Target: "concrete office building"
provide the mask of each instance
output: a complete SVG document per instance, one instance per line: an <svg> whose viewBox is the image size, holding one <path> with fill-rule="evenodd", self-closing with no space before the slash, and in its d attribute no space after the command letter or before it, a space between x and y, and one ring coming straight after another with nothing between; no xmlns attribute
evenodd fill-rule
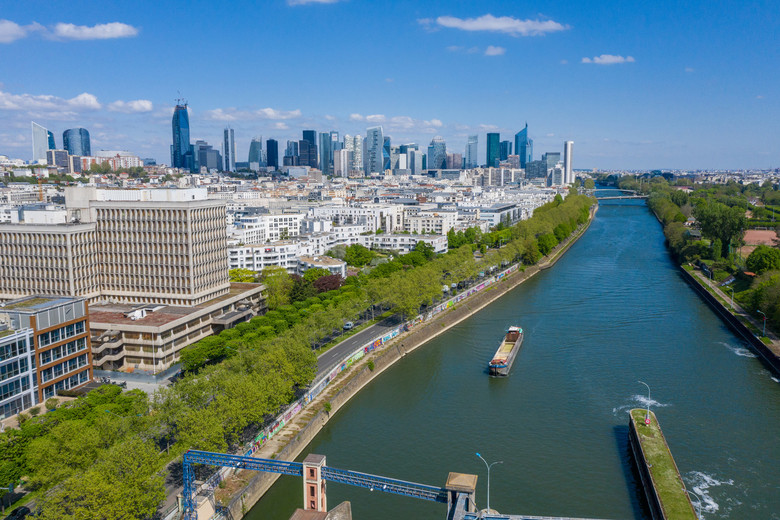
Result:
<svg viewBox="0 0 780 520"><path fill-rule="evenodd" d="M565 184L571 184L575 181L572 167L573 141L565 141L564 146L564 152L563 159Z"/></svg>

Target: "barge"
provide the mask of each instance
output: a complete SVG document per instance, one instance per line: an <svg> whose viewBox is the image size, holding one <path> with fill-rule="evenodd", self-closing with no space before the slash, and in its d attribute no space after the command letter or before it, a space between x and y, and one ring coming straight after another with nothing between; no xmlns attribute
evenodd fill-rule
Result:
<svg viewBox="0 0 780 520"><path fill-rule="evenodd" d="M508 329L504 338L501 344L488 365L488 371L490 376L507 376L516 357L523 343L524 335L522 328L517 326L513 326Z"/></svg>

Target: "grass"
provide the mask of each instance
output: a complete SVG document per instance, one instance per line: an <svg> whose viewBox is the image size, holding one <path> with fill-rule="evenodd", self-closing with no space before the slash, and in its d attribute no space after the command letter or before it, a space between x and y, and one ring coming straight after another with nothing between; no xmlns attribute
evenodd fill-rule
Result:
<svg viewBox="0 0 780 520"><path fill-rule="evenodd" d="M668 520L696 520L696 515L689 499L675 463L667 445L661 429L654 414L650 413L651 425L645 425L644 418L646 413L644 409L635 409L630 412L631 418L634 423L651 476L662 508Z"/></svg>

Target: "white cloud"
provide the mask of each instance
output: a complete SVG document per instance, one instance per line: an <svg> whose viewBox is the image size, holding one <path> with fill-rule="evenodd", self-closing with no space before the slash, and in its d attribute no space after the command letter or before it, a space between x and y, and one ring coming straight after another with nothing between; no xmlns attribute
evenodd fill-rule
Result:
<svg viewBox="0 0 780 520"><path fill-rule="evenodd" d="M111 22L113 23L99 24L92 26L79 26L68 23L59 23L55 25L53 33L54 36L61 39L80 40L107 39L133 37L137 35L140 30L130 25L118 22Z"/></svg>
<svg viewBox="0 0 780 520"><path fill-rule="evenodd" d="M764 96L762 95L758 95L757 94L756 99L764 99Z"/></svg>
<svg viewBox="0 0 780 520"><path fill-rule="evenodd" d="M458 52L464 50L464 47L456 45L453 45L446 47L447 48L445 49L451 52Z"/></svg>
<svg viewBox="0 0 780 520"><path fill-rule="evenodd" d="M266 119L279 120L283 120L296 118L302 115L301 111L298 109L290 111L286 111L278 110L271 108L258 109L256 113L262 118Z"/></svg>
<svg viewBox="0 0 780 520"><path fill-rule="evenodd" d="M560 64L563 65L564 65L568 64L568 60L564 59L562 59L561 61L560 59Z"/></svg>
<svg viewBox="0 0 780 520"><path fill-rule="evenodd" d="M543 35L547 33L562 31L570 27L551 20L522 20L508 16L495 17L491 13L479 17L463 19L451 16L441 16L434 19L419 19L418 23L427 27L435 24L441 27L452 28L468 31L484 31L505 33L516 37L521 36L532 36Z"/></svg>
<svg viewBox="0 0 780 520"><path fill-rule="evenodd" d="M21 39L27 36L27 30L23 27L9 20L2 19L4 20L0 20L0 43L10 43L16 40Z"/></svg>
<svg viewBox="0 0 780 520"><path fill-rule="evenodd" d="M39 110L51 110L62 111L63 109L80 110L93 110L100 109L101 105L93 94L83 93L71 99L64 99L56 96L50 95L13 94L6 92L0 91L0 110L24 111Z"/></svg>
<svg viewBox="0 0 780 520"><path fill-rule="evenodd" d="M224 121L251 120L265 119L268 120L284 120L297 118L302 115L299 109L288 111L279 110L271 108L264 108L256 110L238 110L232 107L225 109L219 108L211 110L205 111L205 118L209 120Z"/></svg>
<svg viewBox="0 0 780 520"><path fill-rule="evenodd" d="M338 2L341 0L287 0L287 5L292 6L312 4L333 4Z"/></svg>
<svg viewBox="0 0 780 520"><path fill-rule="evenodd" d="M364 121L365 119L365 117L358 113L352 113L351 115L350 113L349 120L352 121Z"/></svg>
<svg viewBox="0 0 780 520"><path fill-rule="evenodd" d="M220 108L212 110L206 111L205 115L206 119L220 121L234 121L239 118L234 113L226 113L223 109Z"/></svg>
<svg viewBox="0 0 780 520"><path fill-rule="evenodd" d="M386 119L385 115L381 114L376 114L372 115L368 115L365 117L365 121L372 123L381 123L386 121Z"/></svg>
<svg viewBox="0 0 780 520"><path fill-rule="evenodd" d="M506 48L498 46L489 45L484 52L485 56L497 56L504 55L506 52Z"/></svg>
<svg viewBox="0 0 780 520"><path fill-rule="evenodd" d="M695 72L695 69L690 67L685 67L685 69L684 69L686 73L691 73Z"/></svg>
<svg viewBox="0 0 780 520"><path fill-rule="evenodd" d="M324 117L326 120L331 121L335 121L336 119L336 117L331 115L327 115L327 113Z"/></svg>
<svg viewBox="0 0 780 520"><path fill-rule="evenodd" d="M583 57L581 61L582 63L604 65L611 65L615 64L632 63L636 60L631 56L623 57L625 56L617 55L602 54L602 55L591 58Z"/></svg>
<svg viewBox="0 0 780 520"><path fill-rule="evenodd" d="M443 125L442 121L437 119L433 119L429 121L424 121L425 124L429 126L436 127L442 127Z"/></svg>
<svg viewBox="0 0 780 520"><path fill-rule="evenodd" d="M108 105L108 110L116 112L129 113L142 113L151 112L153 109L153 103L149 100L138 99L126 102L124 101L118 100Z"/></svg>
<svg viewBox="0 0 780 520"><path fill-rule="evenodd" d="M274 125L274 129L281 130L287 130L290 128L289 127L286 123L282 122L276 122Z"/></svg>
<svg viewBox="0 0 780 520"><path fill-rule="evenodd" d="M70 107L78 109L79 108L91 110L96 110L102 107L95 96L91 94L85 92L67 101Z"/></svg>
<svg viewBox="0 0 780 520"><path fill-rule="evenodd" d="M497 130L499 127L495 125L491 124L480 124L479 127L483 130Z"/></svg>

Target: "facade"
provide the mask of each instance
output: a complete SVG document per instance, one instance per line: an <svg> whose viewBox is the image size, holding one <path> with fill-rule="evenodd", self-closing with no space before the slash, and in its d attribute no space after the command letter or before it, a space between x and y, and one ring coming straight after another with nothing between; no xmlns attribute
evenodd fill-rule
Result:
<svg viewBox="0 0 780 520"><path fill-rule="evenodd" d="M494 167L498 165L500 154L500 133L488 133L487 136L486 161L486 167Z"/></svg>
<svg viewBox="0 0 780 520"><path fill-rule="evenodd" d="M564 170L565 184L571 184L575 181L572 167L573 141L565 141L564 146L564 155L563 160Z"/></svg>
<svg viewBox="0 0 780 520"><path fill-rule="evenodd" d="M47 150L46 155L46 164L51 166L55 166L58 168L62 168L68 170L70 164L68 152L65 150Z"/></svg>
<svg viewBox="0 0 780 520"><path fill-rule="evenodd" d="M507 157L512 154L512 144L510 140L500 141L499 154L499 161L505 161L509 158Z"/></svg>
<svg viewBox="0 0 780 520"><path fill-rule="evenodd" d="M205 141L198 140L193 147L196 162L194 167L198 170L204 168L208 171L221 171L224 166L221 154Z"/></svg>
<svg viewBox="0 0 780 520"><path fill-rule="evenodd" d="M337 177L348 177L352 168L353 160L353 152L346 149L341 149L334 152L334 162L333 175Z"/></svg>
<svg viewBox="0 0 780 520"><path fill-rule="evenodd" d="M91 156L91 145L89 132L83 128L66 129L63 133L63 147L70 155L79 156Z"/></svg>
<svg viewBox="0 0 780 520"><path fill-rule="evenodd" d="M323 132L319 134L319 167L323 175L332 175L332 145L331 134Z"/></svg>
<svg viewBox="0 0 780 520"><path fill-rule="evenodd" d="M312 168L317 168L319 163L318 159L317 134L316 130L305 130L302 132L303 140L309 144L308 148L304 151L303 147L301 147L299 142L299 148L300 165L304 166L308 166Z"/></svg>
<svg viewBox="0 0 780 520"><path fill-rule="evenodd" d="M432 140L428 148L428 169L435 169L435 170L448 168L447 163L446 141L440 136L435 136Z"/></svg>
<svg viewBox="0 0 780 520"><path fill-rule="evenodd" d="M278 213L276 214L255 214L243 215L235 218L233 226L229 228L230 239L242 244L259 244L271 241L285 240L299 235L304 214Z"/></svg>
<svg viewBox="0 0 780 520"><path fill-rule="evenodd" d="M525 168L526 174L526 178L530 179L537 178L545 178L547 175L547 160L539 160L537 161L531 161L526 164ZM522 155L521 158L522 161Z"/></svg>
<svg viewBox="0 0 780 520"><path fill-rule="evenodd" d="M356 135L353 137L347 134L344 139L344 149L352 153L351 163L348 169L348 175L356 175L362 173L364 169L363 166L363 139L361 135Z"/></svg>
<svg viewBox="0 0 780 520"><path fill-rule="evenodd" d="M462 154L456 153L448 153L447 155L446 168L452 170L459 170L463 168L463 158Z"/></svg>
<svg viewBox="0 0 780 520"><path fill-rule="evenodd" d="M32 342L27 342L27 353L32 349L33 358L30 362L35 374L34 379L35 404L40 403L56 395L58 391L78 388L92 380L92 358L89 331L89 314L87 302L82 298L34 295L11 301L0 307L0 317L14 330L19 331L30 330ZM17 341L16 351L19 356L23 347Z"/></svg>
<svg viewBox="0 0 780 520"><path fill-rule="evenodd" d="M0 419L7 418L33 406L38 403L33 330L29 328L14 330L10 328L10 323L0 323Z"/></svg>
<svg viewBox="0 0 780 520"><path fill-rule="evenodd" d="M321 268L329 271L332 275L335 274L339 275L343 278L345 278L347 265L344 261L326 256L300 256L298 259L298 274L302 274L306 271L313 268Z"/></svg>
<svg viewBox="0 0 780 520"><path fill-rule="evenodd" d="M478 135L469 135L468 138L465 151L465 168L470 169L475 168L479 165L478 160Z"/></svg>
<svg viewBox="0 0 780 520"><path fill-rule="evenodd" d="M277 169L279 168L279 157L278 142L273 139L268 139L266 142L266 153L267 157L265 162L267 167Z"/></svg>
<svg viewBox="0 0 780 520"><path fill-rule="evenodd" d="M195 171L195 160L193 148L190 142L190 134L187 104L176 104L172 118L172 135L173 143L171 147L171 165L175 168L184 169L193 172Z"/></svg>
<svg viewBox="0 0 780 520"><path fill-rule="evenodd" d="M223 144L224 171L235 172L236 170L236 150L234 134L234 129L228 127L224 129Z"/></svg>
<svg viewBox="0 0 780 520"><path fill-rule="evenodd" d="M384 142L383 130L381 126L373 127L367 129L366 136L364 143L364 171L367 176L380 174L384 172L383 150ZM388 151L388 163L389 161L389 149Z"/></svg>
<svg viewBox="0 0 780 520"><path fill-rule="evenodd" d="M255 167L259 168L263 166L265 162L264 158L262 136L257 137L253 137L250 143L248 157L248 162L250 166L250 170L254 170Z"/></svg>
<svg viewBox="0 0 780 520"><path fill-rule="evenodd" d="M404 231L414 234L419 234L434 233L440 235L444 235L454 228L456 224L458 215L456 211L440 211L434 212L422 211L414 215L407 215L404 219Z"/></svg>
<svg viewBox="0 0 780 520"><path fill-rule="evenodd" d="M46 161L46 151L52 149L56 148L54 141L53 133L49 131L44 127L34 122L31 122L32 134L32 162L45 163Z"/></svg>
<svg viewBox="0 0 780 520"><path fill-rule="evenodd" d="M520 168L526 168L526 163L533 161L533 141L528 138L528 126L526 122L524 129L519 132L515 135L515 143L514 148L515 154L520 155Z"/></svg>
<svg viewBox="0 0 780 520"><path fill-rule="evenodd" d="M543 155L542 160L546 162L548 172L554 168L557 163L561 160L561 152L549 152L544 154Z"/></svg>

